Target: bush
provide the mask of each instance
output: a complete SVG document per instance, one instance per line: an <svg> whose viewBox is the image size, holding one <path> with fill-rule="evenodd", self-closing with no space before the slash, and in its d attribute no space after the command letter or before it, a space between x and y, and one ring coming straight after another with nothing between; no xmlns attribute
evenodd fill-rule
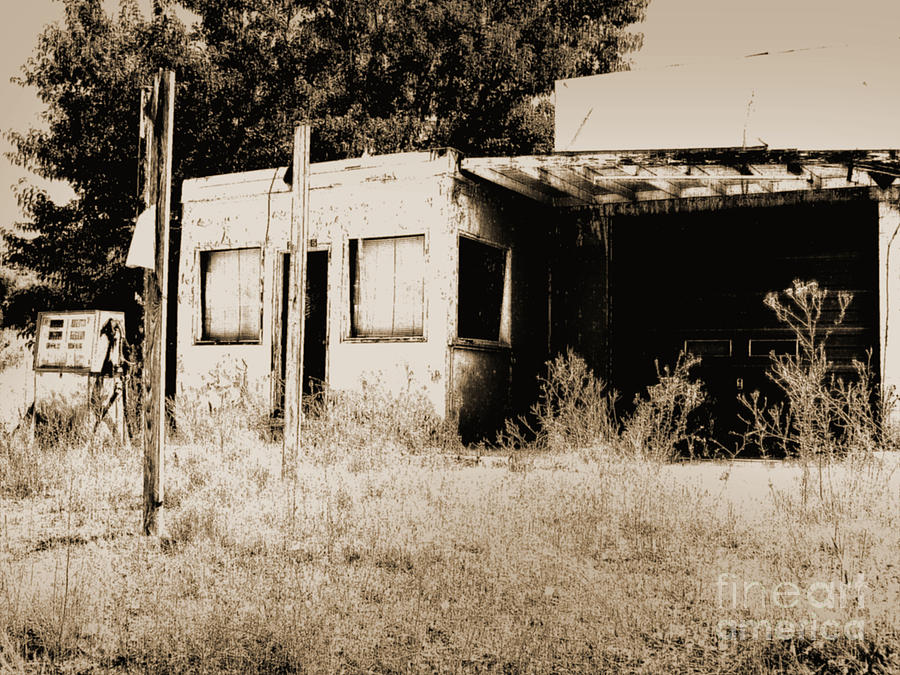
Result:
<svg viewBox="0 0 900 675"><path fill-rule="evenodd" d="M524 417L520 417L517 422L506 420L504 432L498 436L498 445L510 448L520 448L530 445L542 449L564 449L592 447L616 437L618 433L613 407L616 397L615 393L608 393L605 383L595 376L582 357L569 348L565 356L558 354L553 360L546 362L547 374L538 377L540 394L538 401L530 410L531 423Z"/></svg>
<svg viewBox="0 0 900 675"><path fill-rule="evenodd" d="M784 395L785 403L770 405L756 393L738 398L748 413L744 419L748 427L743 443L756 446L764 452L773 451L805 461L870 452L876 449L884 435L883 421L888 420L893 397L891 393L877 393L870 362L854 361L855 377L846 380L836 375L833 364L828 360L826 348L828 339L844 319L853 296L847 292L832 293L814 281L806 282L795 280L791 287L779 293L769 293L764 300L779 320L792 330L798 342L797 354L771 355L772 363L767 375ZM835 318L828 325L822 321L826 309L835 309Z"/></svg>
<svg viewBox="0 0 900 675"><path fill-rule="evenodd" d="M690 370L700 362L699 357L690 356L682 352L677 359L674 369L656 364L658 382L647 388L647 397L636 396L634 411L625 421L621 440L631 455L658 461L671 461L684 453L693 458L697 446L706 440L698 434L692 422L693 414L707 399L701 381L690 379Z"/></svg>
<svg viewBox="0 0 900 675"><path fill-rule="evenodd" d="M672 461L684 450L693 455L694 445L701 440L691 425L692 414L705 400L702 384L690 378L689 372L700 360L681 354L673 370L657 365L658 382L647 388L646 397L636 396L634 411L620 422L616 417L615 410L618 394L608 389L605 383L588 368L583 358L570 349L565 356L559 355L547 363L547 374L539 377L540 389L539 401L531 408L532 423L522 416L515 422L508 420L504 431L498 438L498 446L510 449L529 447L557 450L598 448L631 456L662 461Z"/></svg>

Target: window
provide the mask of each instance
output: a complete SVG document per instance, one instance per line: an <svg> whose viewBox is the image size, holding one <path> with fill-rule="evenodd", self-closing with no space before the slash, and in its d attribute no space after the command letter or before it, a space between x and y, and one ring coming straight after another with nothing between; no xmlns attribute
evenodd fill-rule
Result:
<svg viewBox="0 0 900 675"><path fill-rule="evenodd" d="M260 337L261 317L261 250L257 247L226 250L200 252L201 336L202 341L229 342L258 341Z"/></svg>
<svg viewBox="0 0 900 675"><path fill-rule="evenodd" d="M787 339L750 339L748 347L750 357L768 357L771 355L779 356L784 355L798 355L798 340L789 338Z"/></svg>
<svg viewBox="0 0 900 675"><path fill-rule="evenodd" d="M701 357L730 357L732 354L732 341L729 339L693 339L684 341L684 351L688 354Z"/></svg>
<svg viewBox="0 0 900 675"><path fill-rule="evenodd" d="M351 291L351 337L423 337L424 295L424 235L412 236L349 240L349 255Z"/></svg>
<svg viewBox="0 0 900 675"><path fill-rule="evenodd" d="M459 338L493 341L500 341L507 253L505 249L461 236L459 242L458 328L457 333Z"/></svg>

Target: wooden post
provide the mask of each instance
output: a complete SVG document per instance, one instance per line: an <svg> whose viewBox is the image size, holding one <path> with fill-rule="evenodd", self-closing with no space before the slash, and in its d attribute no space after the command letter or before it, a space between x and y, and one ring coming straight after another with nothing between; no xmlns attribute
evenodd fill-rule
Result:
<svg viewBox="0 0 900 675"><path fill-rule="evenodd" d="M168 285L169 231L174 113L175 72L160 70L155 77L152 92L143 89L141 99L141 141L143 174L143 209L156 206L155 240L155 269L144 272L144 325L142 391L144 468L143 513L142 531L146 535L159 535L162 519L163 483L162 479L166 422L165 384L166 316Z"/></svg>
<svg viewBox="0 0 900 675"><path fill-rule="evenodd" d="M305 310L305 289L309 180L310 129L308 125L297 124L294 129L292 172L292 195L289 292L288 296L287 341L285 360L283 453L282 462L282 475L292 472L299 449L302 412L304 326Z"/></svg>

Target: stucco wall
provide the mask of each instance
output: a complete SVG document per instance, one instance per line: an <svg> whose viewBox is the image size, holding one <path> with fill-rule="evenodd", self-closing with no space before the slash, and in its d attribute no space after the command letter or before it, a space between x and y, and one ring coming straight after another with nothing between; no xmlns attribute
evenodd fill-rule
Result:
<svg viewBox="0 0 900 675"><path fill-rule="evenodd" d="M423 393L440 413L445 413L448 321L455 285L449 250L455 245L455 229L448 212L456 157L446 154L413 153L406 155L319 164L311 166L309 235L317 250L329 249L328 290L328 382L334 388L358 388L362 378L379 382L396 393L408 389ZM209 386L219 372L229 378L245 373L246 388L266 404L273 402L273 343L278 317L273 310L278 294L278 256L286 251L290 230L291 196L280 169L189 181L185 183L182 240L178 290L177 383L178 392L193 390L203 398L215 397ZM350 337L348 240L356 238L425 234L424 337L392 340ZM262 337L258 344L197 344L199 312L199 250L229 248L259 245L263 250L263 302Z"/></svg>
<svg viewBox="0 0 900 675"><path fill-rule="evenodd" d="M327 237L332 247L329 294L329 385L339 389L353 389L358 387L361 378L376 379L396 394L407 389L425 394L439 413L445 413L446 391L446 351L448 328L448 314L454 287L449 252L453 244L452 224L447 219L448 198L446 186L451 179L433 175L404 180L374 181L355 186L311 192L311 220L317 229L320 242ZM425 234L424 323L422 338L350 338L349 240L359 238Z"/></svg>

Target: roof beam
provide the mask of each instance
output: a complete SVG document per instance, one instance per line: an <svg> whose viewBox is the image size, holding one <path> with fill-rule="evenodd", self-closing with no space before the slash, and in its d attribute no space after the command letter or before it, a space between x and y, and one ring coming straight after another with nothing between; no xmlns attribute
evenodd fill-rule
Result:
<svg viewBox="0 0 900 675"><path fill-rule="evenodd" d="M665 177L660 177L657 171L652 170L641 163L635 162L635 165L638 169L638 173L644 172L653 178L647 182L663 192L672 197L679 197L681 193L680 187L670 181Z"/></svg>
<svg viewBox="0 0 900 675"><path fill-rule="evenodd" d="M584 153L504 158L479 158L461 161L463 170L543 203L562 207L571 206L685 198L779 193L784 191L851 187L874 185L872 174L882 173L882 182L900 177L900 169L896 162L857 162L848 181L846 164L830 162L825 158L778 154L750 157L738 167L726 157L710 158L706 161L659 153Z"/></svg>
<svg viewBox="0 0 900 675"><path fill-rule="evenodd" d="M553 197L546 192L534 187L529 183L524 182L511 177L498 169L490 167L480 167L476 170L470 167L465 169L471 173L510 190L518 193L544 204L553 204Z"/></svg>
<svg viewBox="0 0 900 675"><path fill-rule="evenodd" d="M620 175L610 176L588 165L582 165L582 170L586 172L593 184L604 190L620 196L630 201L636 201L636 193L634 189L619 182L617 179L621 177Z"/></svg>
<svg viewBox="0 0 900 675"><path fill-rule="evenodd" d="M542 182L580 202L587 205L595 203L596 192L586 189L586 184L574 181L563 176L564 169L539 166L533 167L519 167L519 170L531 176L537 181Z"/></svg>

